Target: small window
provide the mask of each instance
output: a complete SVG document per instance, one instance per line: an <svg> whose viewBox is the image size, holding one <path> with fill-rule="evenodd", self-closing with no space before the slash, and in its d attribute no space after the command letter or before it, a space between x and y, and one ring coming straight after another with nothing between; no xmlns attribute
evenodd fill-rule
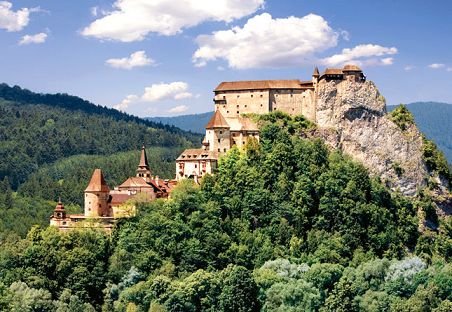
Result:
<svg viewBox="0 0 452 312"><path fill-rule="evenodd" d="M260 96L262 99L263 95L263 94L261 94Z"/></svg>
<svg viewBox="0 0 452 312"><path fill-rule="evenodd" d="M221 152L221 150L222 149L218 148L218 152Z"/></svg>
<svg viewBox="0 0 452 312"><path fill-rule="evenodd" d="M260 104L261 107L263 107L263 104Z"/></svg>
<svg viewBox="0 0 452 312"><path fill-rule="evenodd" d="M222 132L224 131L219 131L220 134L224 133Z"/></svg>
<svg viewBox="0 0 452 312"><path fill-rule="evenodd" d="M245 108L247 108L247 105L245 105Z"/></svg>
<svg viewBox="0 0 452 312"><path fill-rule="evenodd" d="M223 96L223 99L226 99L226 96Z"/></svg>
<svg viewBox="0 0 452 312"><path fill-rule="evenodd" d="M274 110L276 110L276 107L274 107Z"/></svg>
<svg viewBox="0 0 452 312"><path fill-rule="evenodd" d="M194 167L197 168L197 164L195 164Z"/></svg>
<svg viewBox="0 0 452 312"><path fill-rule="evenodd" d="M237 114L239 114L239 111L237 111Z"/></svg>
<svg viewBox="0 0 452 312"><path fill-rule="evenodd" d="M251 98L253 98L253 94L251 94Z"/></svg>
<svg viewBox="0 0 452 312"><path fill-rule="evenodd" d="M290 96L293 97L293 96L292 92Z"/></svg>
<svg viewBox="0 0 452 312"><path fill-rule="evenodd" d="M237 98L241 97L239 96L241 95L237 95Z"/></svg>
<svg viewBox="0 0 452 312"><path fill-rule="evenodd" d="M221 139L218 139L218 143L222 142L221 141Z"/></svg>
<svg viewBox="0 0 452 312"><path fill-rule="evenodd" d="M226 112L229 113L229 111Z"/></svg>
<svg viewBox="0 0 452 312"><path fill-rule="evenodd" d="M226 148L224 148L224 152L226 152Z"/></svg>
<svg viewBox="0 0 452 312"><path fill-rule="evenodd" d="M237 108L239 108L239 105L237 105Z"/></svg>

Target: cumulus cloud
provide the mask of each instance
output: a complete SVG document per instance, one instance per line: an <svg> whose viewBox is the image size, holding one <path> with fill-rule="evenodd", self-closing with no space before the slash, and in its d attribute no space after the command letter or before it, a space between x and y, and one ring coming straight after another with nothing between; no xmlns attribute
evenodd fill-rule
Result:
<svg viewBox="0 0 452 312"><path fill-rule="evenodd" d="M168 110L168 113L172 113L173 114L186 112L189 108L188 106L184 105L178 105L180 106L176 106Z"/></svg>
<svg viewBox="0 0 452 312"><path fill-rule="evenodd" d="M143 96L140 98L144 101L149 102L153 102L161 100L170 99L178 100L187 98L192 97L192 94L188 92L188 84L184 82L180 82L164 83L154 84L149 87L146 87Z"/></svg>
<svg viewBox="0 0 452 312"><path fill-rule="evenodd" d="M240 69L264 67L276 67L302 64L313 58L314 54L336 46L338 35L321 16L310 14L301 18L291 16L287 18L274 19L267 12L250 18L242 28L236 26L229 30L216 31L211 35L201 35L196 40L199 46L193 57L194 66L204 66L207 62L222 59L226 60L230 67Z"/></svg>
<svg viewBox="0 0 452 312"><path fill-rule="evenodd" d="M322 59L320 62L327 66L341 66L347 63L351 63L359 65L375 66L380 65L389 65L393 64L393 57L382 57L384 56L397 54L398 50L394 47L384 47L379 45L369 44L362 44L364 45L359 45L351 49L349 48L343 49L341 53Z"/></svg>
<svg viewBox="0 0 452 312"><path fill-rule="evenodd" d="M128 69L129 70L136 67L140 67L154 65L155 61L147 56L145 52L146 51L139 51L132 53L129 57L121 58L114 58L106 60L106 64L114 68L124 69Z"/></svg>
<svg viewBox="0 0 452 312"><path fill-rule="evenodd" d="M115 109L122 111L126 111L130 105L140 99L139 98L139 97L135 95L128 95L126 98L121 101L122 102L114 106Z"/></svg>
<svg viewBox="0 0 452 312"><path fill-rule="evenodd" d="M179 1L169 0L118 0L114 3L112 11L97 19L88 26L82 30L82 34L100 39L115 40L125 42L129 42L142 40L150 33L155 33L163 35L174 35L180 32L185 28L194 26L206 21L222 21L229 22L251 14L255 12L264 5L265 0L183 0Z"/></svg>
<svg viewBox="0 0 452 312"><path fill-rule="evenodd" d="M39 34L31 35L24 35L19 42L19 45L38 44L44 43L46 40L48 36L46 33L37 33Z"/></svg>
<svg viewBox="0 0 452 312"><path fill-rule="evenodd" d="M0 28L5 29L9 32L13 32L21 30L28 25L30 19L29 16L32 12L40 10L36 8L28 9L30 8L23 8L14 12L12 8L13 7L12 3L7 1L0 1Z"/></svg>
<svg viewBox="0 0 452 312"><path fill-rule="evenodd" d="M444 68L445 66L445 64L438 63L434 63L427 66L432 69L437 69Z"/></svg>
<svg viewBox="0 0 452 312"><path fill-rule="evenodd" d="M193 94L189 92L189 86L186 82L176 81L178 82L164 83L153 84L150 86L145 88L143 95L140 96L136 95L129 95L113 108L123 111L127 110L131 104L138 103L149 103L166 100L179 100L191 98L193 97Z"/></svg>

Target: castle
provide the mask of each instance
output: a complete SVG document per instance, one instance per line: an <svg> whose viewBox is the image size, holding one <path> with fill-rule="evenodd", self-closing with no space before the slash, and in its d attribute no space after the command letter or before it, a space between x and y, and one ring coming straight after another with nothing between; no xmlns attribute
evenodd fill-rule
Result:
<svg viewBox="0 0 452 312"><path fill-rule="evenodd" d="M214 91L215 112L206 126L206 133L200 149L186 149L176 160L176 180L191 178L197 181L206 174L213 174L217 167L218 158L234 146L242 148L250 137L259 140L259 132L257 126L248 118L243 117L243 114L263 114L275 111L281 111L290 115L302 115L311 121L316 122L318 84L321 80L332 81L348 80L358 82L364 82L366 78L360 68L354 65L346 65L342 69L328 68L321 74L316 66L310 81L292 80L272 80L250 81L221 82Z"/></svg>
<svg viewBox="0 0 452 312"><path fill-rule="evenodd" d="M321 75L316 66L310 81L292 80L272 80L221 82L214 91L215 112L206 126L206 132L200 149L186 149L176 160L176 180L162 180L157 176L153 177L147 160L145 146L142 147L140 161L136 171L136 176L129 178L111 191L106 183L101 169L95 169L91 179L84 193L84 214L67 214L61 200L57 205L49 223L64 231L83 226L102 228L109 232L119 218L134 216L137 212L133 200L150 201L160 198L168 198L173 188L179 180L189 178L198 182L204 175L215 173L219 158L234 146L242 149L250 138L259 140L259 130L256 124L249 118L242 116L246 114L263 114L275 111L281 111L290 115L302 115L313 122L317 122L318 87L319 81L342 81L365 82L366 78L360 68L354 65L347 65L340 69L328 68Z"/></svg>
<svg viewBox="0 0 452 312"><path fill-rule="evenodd" d="M150 201L159 198L167 198L175 184L175 181L162 180L157 176L153 176L148 163L145 147L143 146L141 152L140 161L137 168L135 177L130 177L111 191L105 180L101 169L95 169L93 173L90 181L84 192L84 214L67 214L63 204L60 199L54 210L54 212L50 219L50 224L55 226L64 231L79 227L88 227L103 228L109 232L119 218L135 216L136 212L135 201Z"/></svg>

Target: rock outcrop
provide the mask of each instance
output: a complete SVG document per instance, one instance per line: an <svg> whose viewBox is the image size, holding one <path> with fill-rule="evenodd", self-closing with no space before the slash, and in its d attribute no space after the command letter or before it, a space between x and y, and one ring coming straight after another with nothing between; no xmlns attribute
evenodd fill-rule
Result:
<svg viewBox="0 0 452 312"><path fill-rule="evenodd" d="M357 82L348 80L338 81L331 81L321 80L318 86L318 98L316 110L316 121L318 128L316 135L321 136L330 145L341 150L364 164L373 175L380 176L382 181L394 190L399 191L403 194L410 196L415 195L417 191L426 186L428 180L431 175L428 171L423 158L423 142L421 134L415 125L410 125L407 129L403 130L386 116L386 106L384 97L380 94L374 83L369 81L363 82Z"/></svg>

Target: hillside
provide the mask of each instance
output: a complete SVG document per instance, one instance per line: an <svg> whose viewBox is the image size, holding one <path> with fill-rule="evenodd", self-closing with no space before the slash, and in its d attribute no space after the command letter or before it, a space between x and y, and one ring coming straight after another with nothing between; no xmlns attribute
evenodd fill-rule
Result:
<svg viewBox="0 0 452 312"><path fill-rule="evenodd" d="M301 117L293 118L279 114L260 116L261 144L251 140L243 152L234 147L220 162L217 175L207 177L199 187L187 179L177 187L169 201L157 201L141 205L138 217L122 221L110 236L88 229L62 233L53 228L33 228L24 239L6 238L0 250L0 295L0 308L22 307L42 311L249 311L334 311L347 312L370 311L450 311L452 296L452 268L451 264L452 224L450 218L445 220L442 231L419 233L419 210L434 215L428 196L414 200L392 192L378 179L373 179L364 167L338 151L332 151L319 139L307 138L313 127Z"/></svg>
<svg viewBox="0 0 452 312"><path fill-rule="evenodd" d="M406 105L414 116L416 124L419 128L429 139L433 140L444 153L450 164L452 164L452 105L450 104L434 102L417 102ZM388 111L392 111L396 106L388 106Z"/></svg>
<svg viewBox="0 0 452 312"><path fill-rule="evenodd" d="M11 186L15 189L43 164L49 164L66 157L79 154L96 155L109 155L122 151L138 150L144 142L147 146L174 147L185 147L200 144L201 136L181 130L173 126L163 125L121 113L115 110L94 105L77 97L60 94L53 95L45 94L37 94L18 87L12 87L2 84L0 88L0 160L0 181L7 177Z"/></svg>
<svg viewBox="0 0 452 312"><path fill-rule="evenodd" d="M205 113L197 114L183 115L172 117L149 117L145 119L156 123L160 123L164 125L170 125L175 126L186 131L191 131L195 133L205 134L205 126L208 122L212 116L213 112L207 112Z"/></svg>

